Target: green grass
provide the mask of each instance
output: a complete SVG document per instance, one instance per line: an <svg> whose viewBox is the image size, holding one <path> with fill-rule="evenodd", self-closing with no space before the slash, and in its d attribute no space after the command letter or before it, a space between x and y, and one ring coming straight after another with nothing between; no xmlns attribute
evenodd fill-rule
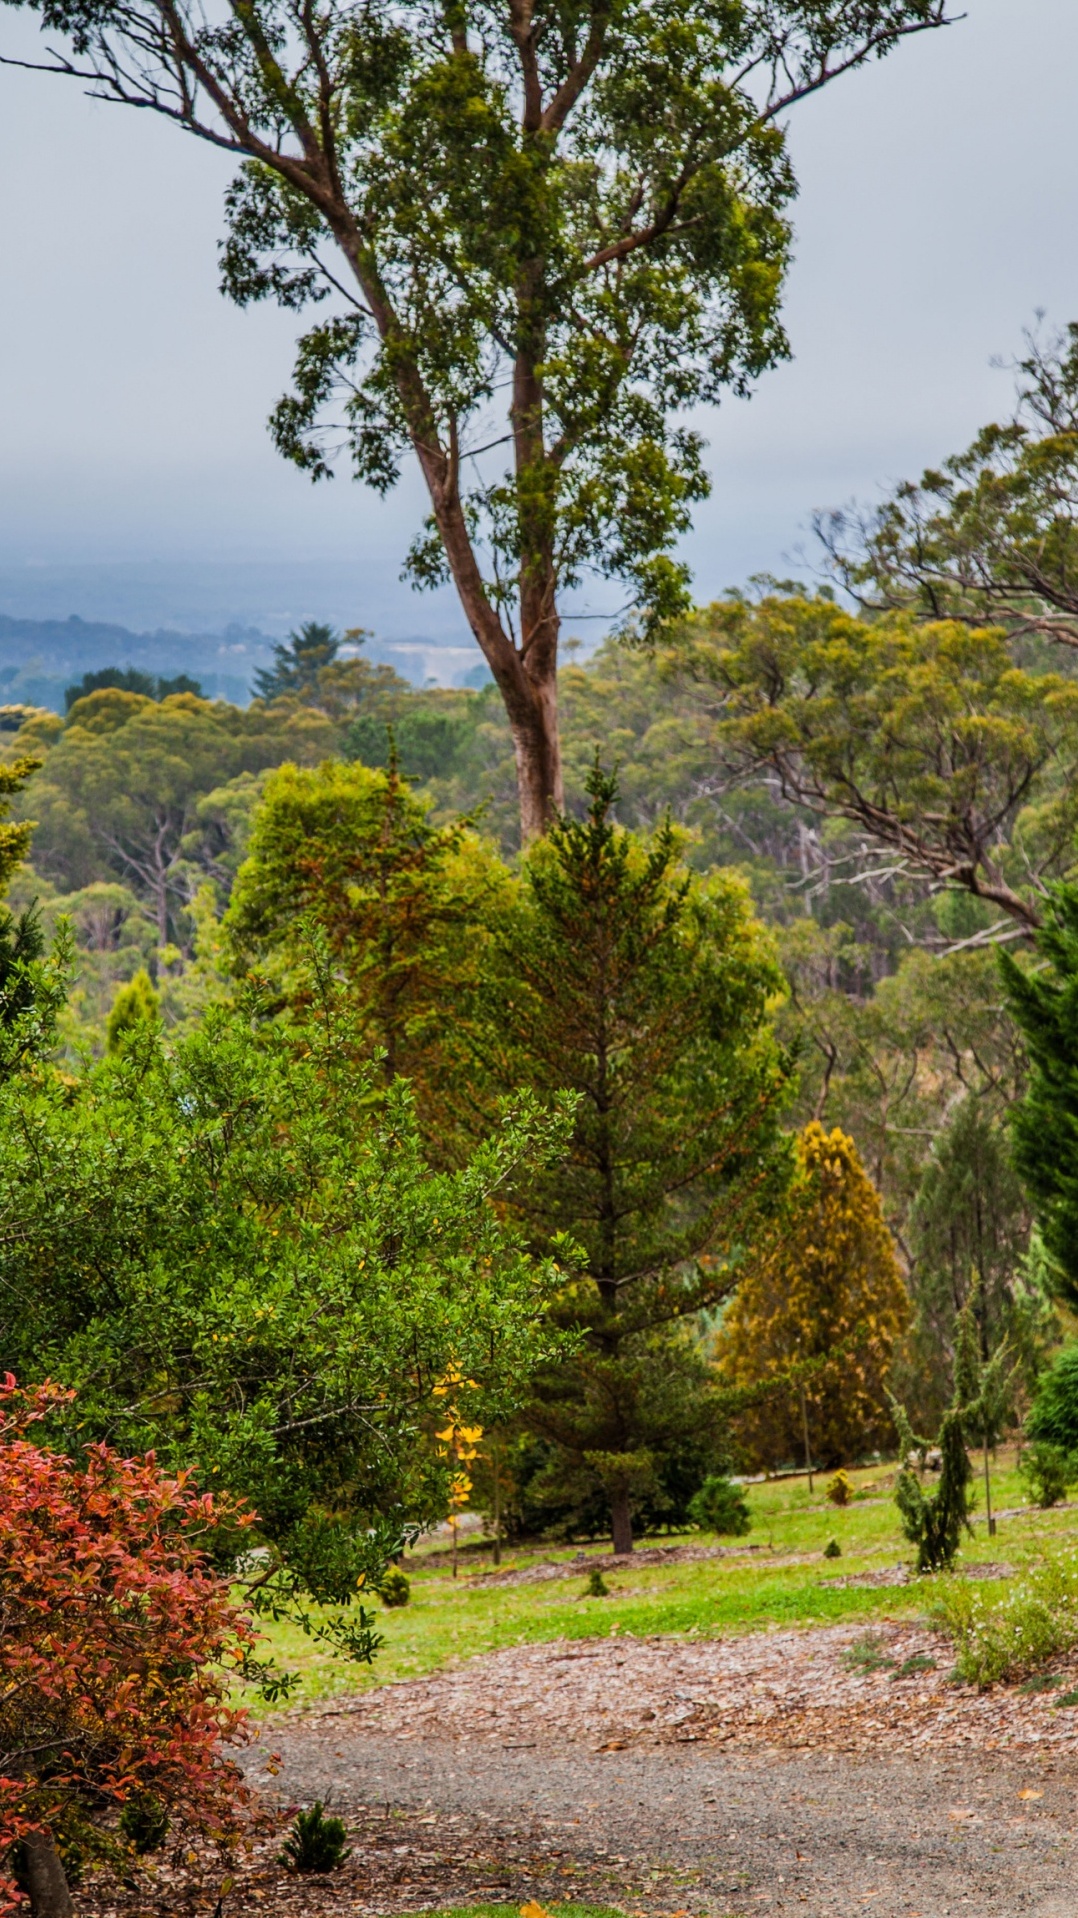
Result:
<svg viewBox="0 0 1078 1918"><path fill-rule="evenodd" d="M506 1552L502 1570L552 1562L564 1566L564 1574L537 1584L491 1585L483 1574L491 1569L489 1552L463 1551L456 1581L444 1556L421 1549L406 1560L413 1598L406 1608L381 1611L379 1622L387 1643L371 1669L342 1664L312 1646L294 1626L271 1626L266 1633L280 1662L303 1673L302 1699L421 1676L468 1657L514 1645L563 1638L585 1639L609 1634L715 1636L741 1631L923 1613L934 1582L926 1579L908 1587L836 1588L825 1581L911 1561L912 1549L902 1537L891 1493L893 1472L879 1468L853 1474L859 1496L841 1511L827 1504L820 1480L810 1496L805 1479L782 1480L748 1488L754 1528L747 1539L716 1541L698 1533L651 1543L722 1544L738 1548L736 1556L664 1566L631 1565L607 1574L608 1598L584 1597L588 1569L569 1563L577 1548L536 1547ZM964 1561L1004 1559L1018 1568L1036 1563L1045 1547L1076 1542L1075 1514L1048 1511L1002 1520L992 1540L982 1521L963 1549ZM1025 1503L1024 1486L1003 1454L993 1476L993 1507L1000 1510ZM827 1561L822 1550L833 1535L841 1545L842 1557Z"/></svg>

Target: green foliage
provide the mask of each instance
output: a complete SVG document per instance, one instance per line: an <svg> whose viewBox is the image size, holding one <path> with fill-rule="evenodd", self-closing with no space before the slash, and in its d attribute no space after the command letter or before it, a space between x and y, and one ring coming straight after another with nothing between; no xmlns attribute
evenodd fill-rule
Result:
<svg viewBox="0 0 1078 1918"><path fill-rule="evenodd" d="M27 854L35 822L25 820L17 823L9 818L12 808L12 800L23 791L29 778L39 769L41 762L39 758L24 756L7 763L0 761L0 897L4 893L13 874Z"/></svg>
<svg viewBox="0 0 1078 1918"><path fill-rule="evenodd" d="M46 1057L54 1044L58 1019L64 1003L71 959L71 940L66 928L59 933L48 956L37 906L34 901L17 918L0 906L0 1081Z"/></svg>
<svg viewBox="0 0 1078 1918"><path fill-rule="evenodd" d="M867 1674L895 1667L896 1661L887 1650L885 1641L876 1633L869 1633L854 1641L843 1655L843 1662L848 1668Z"/></svg>
<svg viewBox="0 0 1078 1918"><path fill-rule="evenodd" d="M610 1595L610 1588L607 1584L601 1571L596 1567L591 1570L585 1590L585 1597L602 1598Z"/></svg>
<svg viewBox="0 0 1078 1918"><path fill-rule="evenodd" d="M347 1829L340 1818L326 1816L321 1800L308 1809L299 1811L280 1855L282 1862L298 1873L326 1873L342 1866L350 1854L347 1848Z"/></svg>
<svg viewBox="0 0 1078 1918"><path fill-rule="evenodd" d="M409 1602L411 1595L411 1586L407 1575L397 1566L390 1566L380 1579L377 1588L377 1593L383 1604L388 1608L394 1609L406 1606Z"/></svg>
<svg viewBox="0 0 1078 1918"><path fill-rule="evenodd" d="M106 1048L109 1053L118 1053L130 1042L140 1027L154 1022L159 1015L160 999L145 969L140 968L133 976L129 983L118 990L106 1023Z"/></svg>
<svg viewBox="0 0 1078 1918"><path fill-rule="evenodd" d="M976 1313L982 1346L989 1350L1013 1329L1015 1288L1028 1241L1028 1210L1011 1161L1005 1130L993 1122L980 1100L963 1098L950 1122L934 1143L911 1214L911 1245L917 1264L918 1301L935 1337L940 1335L969 1294L971 1273L977 1276L978 1290Z"/></svg>
<svg viewBox="0 0 1078 1918"><path fill-rule="evenodd" d="M951 1581L937 1593L934 1603L934 1619L952 1636L956 1649L956 1671L961 1678L982 1688L1023 1677L1047 1663L1072 1651L1078 1642L1078 1566L1072 1553L1068 1558L1048 1558L1041 1567L1012 1584L1003 1594L989 1594L982 1586L966 1580Z"/></svg>
<svg viewBox="0 0 1078 1918"><path fill-rule="evenodd" d="M290 635L287 644L275 644L273 648L274 663L272 668L256 670L254 681L254 689L258 697L267 701L289 693L303 697L317 688L320 669L333 665L342 641L329 625L309 620Z"/></svg>
<svg viewBox="0 0 1078 1918"><path fill-rule="evenodd" d="M1020 1470L1034 1501L1043 1508L1049 1508L1065 1498L1068 1487L1078 1479L1078 1458L1060 1446L1041 1440L1032 1443L1024 1450L1020 1465Z"/></svg>
<svg viewBox="0 0 1078 1918"><path fill-rule="evenodd" d="M303 988L296 978L297 928L308 917L318 924L345 976L362 1057L379 1055L386 1080L404 1073L413 1085L424 1125L443 1156L457 1127L457 1109L470 1102L464 1041L467 1002L483 941L483 923L507 876L464 823L433 827L428 808L395 773L329 762L310 772L286 765L268 778L223 928L239 971L262 963L293 1001Z"/></svg>
<svg viewBox="0 0 1078 1918"><path fill-rule="evenodd" d="M825 1494L829 1502L839 1508L844 1508L851 1502L854 1495L854 1484L845 1470L839 1470L828 1482Z"/></svg>
<svg viewBox="0 0 1078 1918"><path fill-rule="evenodd" d="M491 1204L529 1155L560 1151L566 1127L521 1098L458 1174L433 1175L424 1160L406 1087L386 1090L355 1064L355 1034L316 953L318 1015L269 1021L256 996L208 1012L196 1029L170 1043L159 1029L141 1022L125 1046L73 1084L49 1075L17 1075L0 1088L0 1279L13 1303L4 1357L26 1379L48 1375L80 1387L78 1445L108 1431L129 1453L154 1448L166 1469L191 1468L202 1483L240 1490L257 1509L268 1560L259 1564L257 1602L269 1616L310 1596L339 1605L378 1581L405 1534L445 1513L445 1472L416 1438L437 1411L431 1388L454 1360L479 1382L482 1417L511 1410L536 1364L559 1346L542 1313L559 1275L527 1256ZM358 1620L302 1614L306 1626L366 1659L377 1643L362 1608Z"/></svg>
<svg viewBox="0 0 1078 1918"><path fill-rule="evenodd" d="M740 1489L725 1476L712 1474L703 1483L689 1502L688 1513L690 1519L704 1530L723 1536L742 1536L750 1530L752 1521L748 1505Z"/></svg>
<svg viewBox="0 0 1078 1918"><path fill-rule="evenodd" d="M896 1500L906 1538L918 1546L917 1568L920 1573L952 1569L964 1530L972 1534L969 1518L971 1502L969 1489L973 1475L966 1450L961 1406L954 1405L943 1417L936 1442L941 1455L939 1482L934 1492L926 1492L917 1472L908 1464L910 1454L916 1449L927 1450L925 1441L916 1440L902 1406L893 1404L902 1464L896 1486Z"/></svg>
<svg viewBox="0 0 1078 1918"><path fill-rule="evenodd" d="M117 688L159 701L174 694L188 693L202 699L202 689L199 683L187 675L182 673L172 678L155 677L134 668L124 669L111 667L85 673L80 681L67 687L64 694L65 712L69 712L76 702L96 691L109 688Z"/></svg>
<svg viewBox="0 0 1078 1918"><path fill-rule="evenodd" d="M841 1547L836 1539L831 1538L828 1542L824 1549L824 1557L832 1560L842 1556Z"/></svg>
<svg viewBox="0 0 1078 1918"><path fill-rule="evenodd" d="M121 1835L128 1841L136 1855L141 1856L158 1851L163 1845L170 1829L169 1815L164 1805L150 1793L139 1792L126 1799L119 1816L118 1825Z"/></svg>
<svg viewBox="0 0 1078 1918"><path fill-rule="evenodd" d="M664 1504L663 1459L692 1446L699 1462L680 1504L722 1460L722 1408L686 1322L728 1295L745 1265L746 1249L788 1176L788 1154L776 1131L788 1072L767 1028L768 1001L779 979L742 887L725 873L702 884L680 864L680 838L668 824L644 841L614 825L614 782L595 770L586 819L561 818L525 858L515 895L493 928L477 1028L480 1066L496 1086L530 1085L545 1099L564 1087L578 1097L572 1138L565 1159L516 1183L512 1207L536 1242L551 1247L563 1233L579 1248L579 1275L561 1291L556 1317L583 1337L578 1358L538 1381L528 1426L547 1445L544 1496L576 1506L581 1519L598 1492L618 1521L619 1550L627 1546L631 1507Z"/></svg>
<svg viewBox="0 0 1078 1918"><path fill-rule="evenodd" d="M1027 355L1019 364L1018 406L1011 422L986 426L966 450L925 473L919 483L904 483L867 523L854 527L840 514L827 531L846 579L858 596L878 604L912 606L923 614L1005 622L1017 635L1035 634L1072 644L1078 628L1075 564L1078 557L1078 324L1051 338L1027 336Z"/></svg>
<svg viewBox="0 0 1078 1918"><path fill-rule="evenodd" d="M1015 1163L1035 1208L1045 1248L1053 1262L1060 1296L1071 1304L1078 1304L1078 886L1063 883L1053 889L1044 924L1035 941L1044 968L1036 971L1022 970L1008 954L999 955L1010 1011L1024 1037L1030 1062L1029 1084L1025 1096L1012 1115Z"/></svg>
<svg viewBox="0 0 1078 1918"><path fill-rule="evenodd" d="M1057 1354L1038 1382L1035 1398L1026 1422L1026 1431L1032 1440L1057 1447L1068 1453L1078 1455L1078 1341L1072 1341Z"/></svg>
<svg viewBox="0 0 1078 1918"><path fill-rule="evenodd" d="M1072 677L1016 667L1003 633L952 622L921 623L902 614L861 621L823 595L811 600L770 595L756 605L736 599L711 607L684 635L685 666L714 690L721 761L731 780L765 780L810 816L849 823L934 890L959 886L1027 933L1038 924L1043 886L1072 866L1078 783L1078 685Z"/></svg>
<svg viewBox="0 0 1078 1918"><path fill-rule="evenodd" d="M95 691L73 703L60 734L50 745L34 794L38 823L34 847L39 870L71 891L98 881L123 881L150 910L161 947L185 927L184 906L196 886L190 883L201 852L198 805L205 796L238 777L290 758L310 761L333 749L337 733L328 718L305 709L237 708L178 692L160 700L112 686Z"/></svg>

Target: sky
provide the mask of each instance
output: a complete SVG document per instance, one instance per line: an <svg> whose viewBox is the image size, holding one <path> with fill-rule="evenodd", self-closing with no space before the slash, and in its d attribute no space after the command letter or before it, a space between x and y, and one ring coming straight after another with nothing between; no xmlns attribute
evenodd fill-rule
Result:
<svg viewBox="0 0 1078 1918"><path fill-rule="evenodd" d="M416 596L398 576L424 504L413 474L385 504L344 478L316 488L272 450L264 419L288 378L297 318L265 308L239 312L217 292L216 251L230 160L147 115L85 100L75 83L0 69L0 612L213 631L234 620L279 633L304 616L372 627L388 638L468 639L451 593ZM963 446L983 422L1008 413L1012 379L991 361L1013 358L1038 308L1057 326L1078 315L1078 11L1076 0L967 0L966 18L944 32L924 35L802 105L791 118L791 148L801 191L785 313L794 359L763 377L750 401L731 401L703 419L714 486L685 545L702 602L761 571L808 576L817 563L810 528L812 509L864 500ZM0 6L0 52L33 58L32 20ZM602 586L576 599L577 611L603 614L621 595ZM603 627L594 617L579 628L590 639Z"/></svg>

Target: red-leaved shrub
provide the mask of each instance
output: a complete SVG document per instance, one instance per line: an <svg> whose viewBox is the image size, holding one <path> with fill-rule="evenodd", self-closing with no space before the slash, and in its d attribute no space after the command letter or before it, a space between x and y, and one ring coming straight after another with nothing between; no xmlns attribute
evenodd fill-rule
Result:
<svg viewBox="0 0 1078 1918"><path fill-rule="evenodd" d="M80 1462L30 1441L29 1429L73 1396L51 1385L23 1392L9 1374L0 1386L0 1872L0 1913L14 1904L18 1861L36 1909L64 1910L68 1894L57 1864L57 1848L90 1861L116 1854L115 1813L129 1802L155 1805L176 1827L226 1840L238 1831L247 1799L240 1773L221 1748L243 1737L244 1714L227 1702L228 1668L240 1661L255 1634L204 1549L213 1533L252 1522L249 1514L160 1472L152 1456L125 1460L105 1445L91 1446Z"/></svg>

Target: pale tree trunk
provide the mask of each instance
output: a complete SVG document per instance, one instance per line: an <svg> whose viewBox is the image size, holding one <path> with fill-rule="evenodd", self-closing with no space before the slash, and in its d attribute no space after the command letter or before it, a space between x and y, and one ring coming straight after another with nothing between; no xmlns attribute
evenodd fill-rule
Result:
<svg viewBox="0 0 1078 1918"><path fill-rule="evenodd" d="M25 1886L29 1896L33 1918L75 1918L75 1912L62 1863L52 1837L41 1832L27 1834L22 1842L24 1863Z"/></svg>

